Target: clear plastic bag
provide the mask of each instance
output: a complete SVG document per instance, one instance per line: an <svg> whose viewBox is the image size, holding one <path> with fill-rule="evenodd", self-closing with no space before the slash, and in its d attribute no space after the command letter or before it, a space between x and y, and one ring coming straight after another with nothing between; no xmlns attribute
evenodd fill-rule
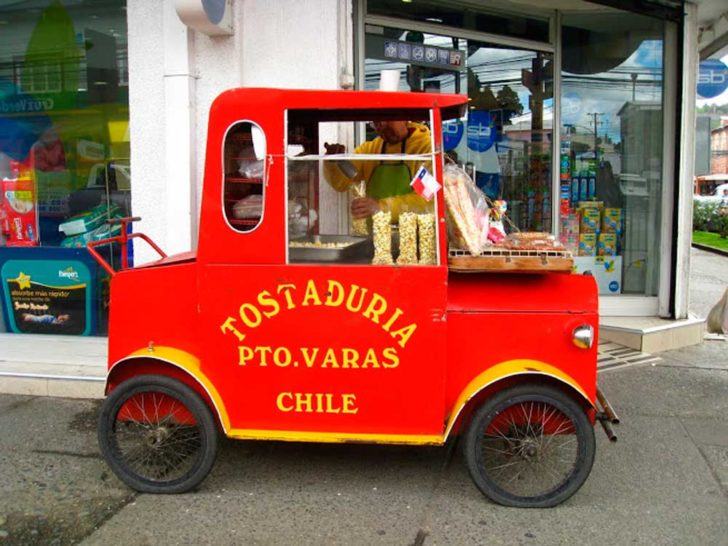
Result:
<svg viewBox="0 0 728 546"><path fill-rule="evenodd" d="M387 211L379 211L372 217L373 229L374 255L372 264L389 265L393 264L392 250L391 245L392 238L391 225L391 213Z"/></svg>
<svg viewBox="0 0 728 546"><path fill-rule="evenodd" d="M475 256L479 255L488 243L489 219L489 209L486 196L475 184L467 173L461 168L455 165L447 165L444 169L444 194L447 211L448 229L448 239L450 246L467 250Z"/></svg>

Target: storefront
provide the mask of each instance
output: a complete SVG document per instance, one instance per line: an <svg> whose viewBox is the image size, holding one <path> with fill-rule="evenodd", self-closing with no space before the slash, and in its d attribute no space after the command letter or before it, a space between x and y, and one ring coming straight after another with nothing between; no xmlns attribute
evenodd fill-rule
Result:
<svg viewBox="0 0 728 546"><path fill-rule="evenodd" d="M676 85L680 12L667 10L638 13L585 2L571 2L567 9L555 11L535 2L509 2L506 7L469 2L450 3L431 1L406 3L384 0L369 0L362 15L359 84L365 88L377 88L380 70L400 70L400 90L467 94L471 102L467 119L450 125L444 138L446 151L455 161L470 168L479 186L492 198L507 200L511 223L520 230L554 232L576 256L577 272L592 272L599 284L603 313L652 315L668 314L673 270L671 259L673 204L675 185L675 120L679 113L675 95L663 91Z"/></svg>
<svg viewBox="0 0 728 546"><path fill-rule="evenodd" d="M108 312L108 280L86 253L85 243L108 234L107 218L129 214L131 183L129 155L126 2L122 0L55 2L26 1L4 2L0 5L0 241L0 264L2 312L0 332L81 335L105 335Z"/></svg>
<svg viewBox="0 0 728 546"><path fill-rule="evenodd" d="M689 137L693 113L697 33L696 6L680 2L564 1L511 0L507 2L461 0L346 0L191 2L203 16L185 17L173 1L119 0L29 0L0 3L0 176L5 183L2 211L14 210L6 192L26 199L20 241L9 228L7 211L0 253L3 281L3 331L24 333L22 312L46 316L41 332L104 335L105 282L82 248L97 226L67 220L93 209L97 218L132 212L143 219L138 225L170 254L196 247L209 106L216 95L230 87L342 88L377 89L382 70L398 70L400 91L460 93L470 98L468 117L448 125L443 139L449 157L468 168L487 195L508 201L508 218L519 229L552 232L577 254L578 271L590 271L599 282L601 314L685 318L692 160ZM70 303L41 301L49 285L62 295L78 284L85 287L69 311ZM14 301L27 275L39 301ZM343 198L321 187L322 206L346 208ZM61 330L79 308L85 320L72 331ZM134 247L137 263L153 257L145 248ZM213 3L217 7L212 22L200 23Z"/></svg>

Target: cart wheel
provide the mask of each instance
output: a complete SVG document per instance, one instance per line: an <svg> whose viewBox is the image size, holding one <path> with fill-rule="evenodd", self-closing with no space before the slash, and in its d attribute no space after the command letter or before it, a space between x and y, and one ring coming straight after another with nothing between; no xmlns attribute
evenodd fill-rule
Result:
<svg viewBox="0 0 728 546"><path fill-rule="evenodd" d="M98 438L101 451L112 470L126 484L137 491L151 493L182 493L194 488L207 476L214 462L217 449L217 429L209 408L192 389L178 381L164 376L149 375L136 377L124 382L112 391L103 404L98 427Z"/></svg>
<svg viewBox="0 0 728 546"><path fill-rule="evenodd" d="M474 482L484 495L499 504L516 507L552 507L566 500L578 490L589 475L594 460L595 448L594 432L584 411L578 404L557 389L540 385L522 385L505 390L488 399L475 414L467 431L464 448L469 471Z"/></svg>

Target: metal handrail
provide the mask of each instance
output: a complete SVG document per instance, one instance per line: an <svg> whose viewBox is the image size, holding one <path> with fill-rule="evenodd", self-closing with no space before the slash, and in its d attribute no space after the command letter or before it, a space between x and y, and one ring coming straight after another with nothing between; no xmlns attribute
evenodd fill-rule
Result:
<svg viewBox="0 0 728 546"><path fill-rule="evenodd" d="M146 242L164 259L168 255L162 251L160 247L149 238L146 234L140 233L127 233L127 226L133 222L141 220L141 217L125 217L107 220L107 224L112 225L121 224L121 232L119 235L96 241L90 241L87 245L87 250L93 257L112 277L118 272L97 252L94 247L101 246L117 242L121 244L121 267L119 271L128 269L128 260L127 245L129 240L135 238L140 238Z"/></svg>

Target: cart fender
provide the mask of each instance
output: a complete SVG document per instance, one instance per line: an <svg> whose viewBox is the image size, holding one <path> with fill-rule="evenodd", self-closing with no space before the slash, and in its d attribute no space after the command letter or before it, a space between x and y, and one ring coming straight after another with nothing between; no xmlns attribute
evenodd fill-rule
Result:
<svg viewBox="0 0 728 546"><path fill-rule="evenodd" d="M106 386L108 390L108 380L115 368L127 362L142 358L146 360L155 360L175 366L188 374L208 395L212 403L225 432L230 431L230 421L225 405L219 393L213 384L201 370L199 359L190 353L176 348L163 346L152 346L154 347L140 349L119 360L113 364L108 373Z"/></svg>
<svg viewBox="0 0 728 546"><path fill-rule="evenodd" d="M593 408L594 403L574 379L559 369L549 364L540 361L525 359L519 359L500 363L487 369L471 380L458 397L448 420L445 436L447 438L462 411L471 399L484 389L500 380L521 375L546 375L567 385L582 397Z"/></svg>

